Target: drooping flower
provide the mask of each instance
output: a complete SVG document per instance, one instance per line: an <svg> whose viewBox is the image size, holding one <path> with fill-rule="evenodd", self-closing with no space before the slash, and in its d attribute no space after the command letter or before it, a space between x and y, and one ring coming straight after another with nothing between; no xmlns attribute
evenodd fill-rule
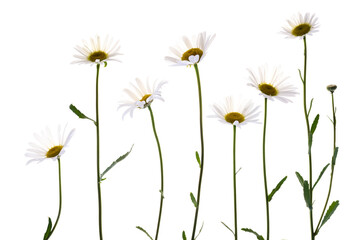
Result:
<svg viewBox="0 0 360 240"><path fill-rule="evenodd" d="M258 71L258 75L253 71L249 69L248 70L250 74L250 78L251 82L247 84L259 90L261 95L270 100L276 99L285 103L292 101L288 98L294 96L299 93L296 92L296 88L292 85L286 82L289 77L284 77L282 72L277 68L273 68L272 70L268 70L266 66L262 67L259 67Z"/></svg>
<svg viewBox="0 0 360 240"><path fill-rule="evenodd" d="M251 122L255 123L259 123L257 117L260 112L258 111L259 107L255 107L253 103L249 101L245 101L241 99L234 101L232 97L227 97L225 103L226 104L221 105L215 104L212 106L213 112L214 110L215 115L210 115L210 117L218 118L219 121L226 124L231 124L236 126L240 128L241 126ZM236 106L233 105L236 104Z"/></svg>
<svg viewBox="0 0 360 240"><path fill-rule="evenodd" d="M120 48L119 41L113 43L113 40L106 37L104 42L102 44L99 36L96 36L95 39L91 38L89 44L85 41L83 41L83 46L76 46L75 49L80 54L75 54L74 57L78 59L71 63L88 64L102 64L108 61L116 61L121 62L117 59L115 57L122 54L119 52Z"/></svg>
<svg viewBox="0 0 360 240"><path fill-rule="evenodd" d="M161 95L161 87L168 82L164 81L160 81L158 84L155 80L151 88L150 84L149 79L147 79L145 87L144 83L138 78L135 79L137 85L131 84L133 86L134 90L126 89L123 90L128 94L128 96L132 99L130 100L121 101L118 107L118 109L122 107L128 107L128 108L123 114L123 120L127 113L130 113L130 116L133 117L133 112L136 108L143 109L147 107L152 103L154 99L158 99L164 101L164 100Z"/></svg>
<svg viewBox="0 0 360 240"><path fill-rule="evenodd" d="M29 145L33 148L27 149L25 156L32 158L28 161L27 165L28 164L35 161L39 163L46 159L50 159L55 160L61 157L65 152L65 150L75 131L75 129L73 129L69 132L67 136L65 135L66 131L66 125L62 132L59 125L57 134L58 134L57 138L55 141L49 129L50 128L46 128L44 133L43 130L40 135L35 133L34 136L38 143L34 143L30 142Z"/></svg>
<svg viewBox="0 0 360 240"><path fill-rule="evenodd" d="M187 37L183 35L183 44L180 46L170 47L170 51L176 56L174 57L166 56L164 59L173 63L174 63L174 66L186 66L196 64L200 62L206 55L209 47L216 35L207 36L206 32L202 32L196 36L193 36L192 41Z"/></svg>
<svg viewBox="0 0 360 240"><path fill-rule="evenodd" d="M319 25L317 21L318 20L315 16L315 14L310 15L310 13L306 13L304 16L299 13L297 15L292 18L292 20L287 20L289 26L283 27L283 29L282 33L283 33L289 38L298 38L302 39L304 35L312 35L312 33L317 32L318 32L318 29Z"/></svg>

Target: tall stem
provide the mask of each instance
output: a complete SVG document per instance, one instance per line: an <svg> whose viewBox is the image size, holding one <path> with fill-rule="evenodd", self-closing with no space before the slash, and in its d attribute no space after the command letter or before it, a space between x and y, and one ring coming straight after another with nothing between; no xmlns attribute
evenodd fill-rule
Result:
<svg viewBox="0 0 360 240"><path fill-rule="evenodd" d="M235 233L234 235L236 240L238 239L237 218L237 202L236 185L236 127L234 124L233 129L233 182L234 200L234 217Z"/></svg>
<svg viewBox="0 0 360 240"><path fill-rule="evenodd" d="M267 98L265 98L264 103L264 119L263 138L263 171L264 181L265 197L266 207L267 225L267 238L265 239L269 240L270 235L270 226L269 207L268 194L267 181L266 172L265 149L266 132L267 114Z"/></svg>
<svg viewBox="0 0 360 240"><path fill-rule="evenodd" d="M103 240L102 231L102 213L101 194L101 188L100 183L101 185L100 170L100 145L99 118L99 106L98 102L99 98L98 94L99 84L99 74L100 64L97 64L96 67L97 71L96 76L96 127L97 147L97 180L98 200L98 207L99 227L99 234L100 240Z"/></svg>
<svg viewBox="0 0 360 240"><path fill-rule="evenodd" d="M199 110L200 128L201 148L201 155L200 160L201 158L200 168L200 172L198 186L197 199L197 203L194 220L192 235L191 240L195 240L195 235L197 222L198 214L200 203L200 197L201 189L202 179L204 164L204 145L203 130L202 111L202 103L201 86L199 72L197 64L195 62L194 67L196 72L198 88L199 104Z"/></svg>
<svg viewBox="0 0 360 240"><path fill-rule="evenodd" d="M155 239L156 240L158 239L158 237L160 226L162 210L164 194L164 178L163 167L163 163L161 149L159 140L156 131L154 118L152 110L150 106L148 106L149 111L150 111L152 126L154 134L157 144L160 162L161 180L161 191L160 189L161 194L160 203L160 207L159 211L157 227Z"/></svg>

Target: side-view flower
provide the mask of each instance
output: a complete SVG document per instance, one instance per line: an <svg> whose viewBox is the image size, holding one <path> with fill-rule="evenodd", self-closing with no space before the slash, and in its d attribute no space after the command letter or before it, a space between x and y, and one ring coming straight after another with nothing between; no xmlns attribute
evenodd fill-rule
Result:
<svg viewBox="0 0 360 240"><path fill-rule="evenodd" d="M306 13L304 16L302 14L298 13L297 15L292 18L292 20L287 20L289 26L283 27L283 29L282 33L286 35L288 39L289 38L297 38L301 39L305 36L308 35L312 35L312 33L318 32L318 28L319 26L317 17L315 17L315 14Z"/></svg>

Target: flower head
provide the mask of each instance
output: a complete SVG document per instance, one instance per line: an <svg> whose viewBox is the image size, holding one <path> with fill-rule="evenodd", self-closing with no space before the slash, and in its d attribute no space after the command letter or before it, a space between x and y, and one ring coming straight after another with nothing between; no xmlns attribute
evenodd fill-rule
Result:
<svg viewBox="0 0 360 240"><path fill-rule="evenodd" d="M331 92L332 93L337 89L337 85L334 85L332 84L327 86L327 90Z"/></svg>
<svg viewBox="0 0 360 240"><path fill-rule="evenodd" d="M175 57L165 56L165 60L172 62L176 66L186 66L196 64L198 63L206 56L208 47L209 47L215 37L215 33L214 35L207 36L205 31L193 37L191 42L188 37L184 36L183 38L183 42L182 46L177 46L176 48L170 47L171 52L175 55Z"/></svg>
<svg viewBox="0 0 360 240"><path fill-rule="evenodd" d="M271 99L269 100L277 99L285 103L292 101L288 98L298 94L295 87L285 82L289 77L283 77L283 75L279 68L275 68L271 71L268 71L266 67L260 67L258 71L258 76L252 70L248 69L250 76L251 81L248 85L260 90L260 95L262 95L266 98Z"/></svg>
<svg viewBox="0 0 360 240"><path fill-rule="evenodd" d="M124 91L128 94L131 99L132 100L121 101L119 107L118 105L118 109L122 107L128 107L128 108L123 114L123 120L127 113L130 113L131 118L133 116L133 112L135 108L143 109L147 107L152 103L154 99L159 99L163 101L165 100L161 97L161 87L166 83L168 82L164 81L160 81L157 85L157 81L154 82L152 87L150 87L150 84L148 79L147 78L146 87L143 83L139 78L134 79L136 80L137 86L133 84L130 84L133 86L134 90L125 89Z"/></svg>
<svg viewBox="0 0 360 240"><path fill-rule="evenodd" d="M28 152L24 155L31 158L27 164L36 161L39 163L46 159L51 159L55 160L61 157L64 153L67 146L75 131L73 128L66 137L65 134L66 126L61 132L61 127L59 125L58 132L57 141L54 141L52 134L48 128L45 129L45 132L41 132L41 136L35 133L34 136L38 143L28 143L33 148L27 149Z"/></svg>
<svg viewBox="0 0 360 240"><path fill-rule="evenodd" d="M311 34L318 31L318 26L317 17L315 17L315 14L310 15L310 13L306 13L303 17L299 12L298 15L294 16L292 20L287 20L289 26L283 28L284 31L282 33L286 34L288 38L298 38L302 39L304 35L313 35Z"/></svg>
<svg viewBox="0 0 360 240"><path fill-rule="evenodd" d="M119 51L120 47L119 45L119 41L113 43L113 40L106 37L104 42L101 45L100 37L96 35L95 39L91 38L89 44L85 41L83 41L83 47L77 45L75 48L79 54L75 54L74 57L78 59L71 63L88 64L98 64L105 63L108 61L120 61L115 58L115 56L122 55Z"/></svg>
<svg viewBox="0 0 360 240"><path fill-rule="evenodd" d="M234 102L232 97L227 97L225 102L222 106L215 104L212 107L215 114L208 117L214 117L218 118L220 122L227 124L231 124L240 127L250 122L259 123L257 117L259 114L258 107L254 107L253 102L246 102L240 99L235 103L239 104L235 107Z"/></svg>

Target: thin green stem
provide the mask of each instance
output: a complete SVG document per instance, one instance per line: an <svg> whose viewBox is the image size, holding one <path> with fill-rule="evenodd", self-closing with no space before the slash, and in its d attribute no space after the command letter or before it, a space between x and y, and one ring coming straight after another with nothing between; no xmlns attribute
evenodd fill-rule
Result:
<svg viewBox="0 0 360 240"><path fill-rule="evenodd" d="M97 64L96 67L97 71L96 76L96 128L97 148L97 182L98 202L98 207L99 227L99 234L100 240L103 240L102 231L102 212L101 193L101 188L100 183L101 185L100 168L100 143L99 116L99 98L98 94L99 86L99 74L100 64Z"/></svg>
<svg viewBox="0 0 360 240"><path fill-rule="evenodd" d="M236 240L238 239L237 218L237 202L236 185L236 127L234 124L233 129L233 182L234 200L234 217L235 233L234 235Z"/></svg>
<svg viewBox="0 0 360 240"><path fill-rule="evenodd" d="M163 202L164 196L164 180L163 163L161 149L159 140L156 131L154 118L152 110L150 106L148 106L148 107L151 117L152 126L154 134L157 144L160 162L161 180L161 187L160 194L161 192L160 203L160 207L159 211L157 227L155 239L156 240L158 239L158 237L160 226L162 211Z"/></svg>
<svg viewBox="0 0 360 240"><path fill-rule="evenodd" d="M264 119L263 138L263 171L264 181L265 197L266 207L267 225L267 235L266 239L269 240L270 234L270 225L269 206L268 196L267 179L266 173L265 148L266 132L267 114L267 98L265 98L264 103Z"/></svg>
<svg viewBox="0 0 360 240"><path fill-rule="evenodd" d="M199 104L199 110L200 128L201 148L200 165L201 163L200 172L198 185L197 198L197 203L194 220L192 235L191 240L195 240L195 235L197 222L198 214L200 203L200 197L202 180L204 164L204 146L203 129L202 110L202 103L201 86L199 72L197 64L195 62L194 67L196 72L198 88Z"/></svg>

